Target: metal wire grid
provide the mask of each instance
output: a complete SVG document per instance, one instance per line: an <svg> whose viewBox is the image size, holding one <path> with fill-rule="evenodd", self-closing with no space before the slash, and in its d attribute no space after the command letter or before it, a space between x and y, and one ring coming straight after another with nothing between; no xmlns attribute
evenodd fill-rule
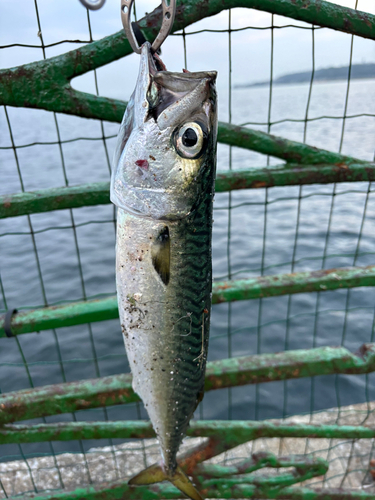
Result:
<svg viewBox="0 0 375 500"><path fill-rule="evenodd" d="M292 273L296 266L307 261L319 263L318 267L325 268L328 260L338 257L352 258L352 265L356 264L359 257L371 255L375 252L361 252L360 247L370 194L374 191L370 182L364 191L362 184L359 188L339 190L335 184L329 192L324 188L299 187L297 195L291 195L292 190L287 190L287 196L272 197L272 190L267 189L251 197L254 201L233 202L237 197L231 194L221 196L214 213L227 212L227 243L226 247L227 273L219 278L229 278L246 272L263 274L270 269L290 267ZM340 152L343 144L346 123L348 119L375 115L367 113L347 115L349 97L353 44L352 37L344 116L308 117L315 70L314 38L317 28L293 25L275 26L273 14L271 18L271 25L267 27L250 26L233 30L231 23L231 11L228 11L228 30L203 30L179 33L175 35L183 38L185 67L188 68L188 37L204 32L228 33L228 114L230 122L232 115L232 55L231 38L233 32L248 29L269 30L271 38L270 83L267 122L245 122L249 125L266 126L269 133L274 125L290 122L302 122L304 126L303 138L305 142L308 122L326 119L342 120ZM274 41L274 30L292 27L312 31L312 72L304 120L288 118L272 121ZM262 343L264 329L273 324L285 324L284 349L291 348L290 332L296 317L313 317L312 347L318 345L318 331L320 318L333 312L344 313L344 323L340 343L345 343L349 314L354 311L373 310L371 306L358 306L350 307L352 291L345 291L345 308L321 308L322 294L316 294L316 303L314 312L293 314L293 296L287 297L286 318L269 320L263 316L268 304L263 300L253 301L257 314L256 325L234 328L233 318L236 314L236 305L226 304L226 326L213 336L215 340L223 339L227 341L227 357L233 356L232 337L245 329L247 334L252 331L257 335L253 352L263 352ZM263 208L262 252L259 267L234 269L231 260L232 214L235 209L257 207ZM297 200L297 211L292 256L290 260L266 265L270 206L285 200ZM329 248L335 205L337 197L364 193L365 199L361 223L354 251L329 254ZM322 256L297 258L302 201L319 196L327 197L331 200ZM34 383L31 371L35 366L40 367L54 365L59 367L62 381L66 380L66 365L92 362L95 368L93 376L100 376L100 361L107 359L125 359L125 354L112 354L98 355L95 343L94 325L87 325L89 345L91 350L91 357L68 359L63 359L60 349L59 336L55 330L51 333L57 352L57 360L28 362L22 345L24 340L15 339L22 363L0 362L0 367L17 369L23 367L27 376L26 386L33 387ZM63 229L73 230L81 289L81 299L91 298L98 295L87 294L78 237L76 228L98 224L107 224L114 227L115 212L111 218L76 223L73 210L69 210L70 224L34 229L32 218L27 216L28 231L6 231L1 233L0 237L20 235L30 236L43 300L43 305L52 304L47 299L36 239L36 235ZM58 140L15 145L8 113L5 109L11 145L0 148L13 150L22 191L24 190L18 149L40 145L58 145L65 184L69 184L68 175L65 166L63 145L75 141L102 141L109 172L110 166L107 143L115 136L105 133L104 126L101 121L101 138L80 137L61 141L58 116L53 114ZM24 452L27 446L18 445L18 454L2 457L7 461L21 459L27 468L30 479L30 490L41 491L34 479L35 472L29 465L28 457L35 455L35 450L30 454ZM45 48L68 42L86 42L81 40L63 40L54 44L44 45L37 4L35 0L35 10L41 45L9 44L0 48L18 46L40 48L45 58ZM54 457L51 467L57 470L59 478L59 487L64 487L57 459L58 455L53 444L49 444L49 450L36 454ZM104 410L91 410L89 418L80 411L72 419L81 418L109 419L108 412ZM87 454L87 447L80 443L78 453L82 456L88 482L92 482ZM371 376L366 376L365 389L368 406L364 419L369 418L373 411L370 406L371 396ZM260 418L261 398L261 389L258 385L255 390L255 418ZM282 415L287 416L290 381L284 384L284 399ZM117 451L109 441L110 447L106 453L110 453L115 465L116 477L121 473L117 463ZM233 390L228 390L228 402L226 418L233 418ZM311 378L310 420L315 409L315 381ZM341 407L339 381L336 376L336 400L331 406ZM8 307L6 293L0 275L0 285L5 311ZM147 443L142 442L139 448L146 466ZM228 147L228 168L232 168L233 161L232 148ZM144 415L138 403L134 408L137 419ZM92 41L90 14L87 13L89 41ZM374 315L369 341L374 341L375 321ZM348 468L340 476L342 485L350 472ZM206 416L204 403L199 409L200 419ZM331 442L328 447L328 460L333 452L334 447ZM96 70L94 74L96 91L99 95ZM283 452L284 442L280 439L278 451ZM226 196L227 206L220 206L220 202ZM354 456L354 442L351 442L351 456ZM9 495L0 482L4 497ZM309 443L306 439L305 450L309 452ZM339 410L336 421L342 415ZM28 304L16 305L21 308ZM230 456L226 456L225 461L230 460ZM373 455L373 448L368 456Z"/></svg>

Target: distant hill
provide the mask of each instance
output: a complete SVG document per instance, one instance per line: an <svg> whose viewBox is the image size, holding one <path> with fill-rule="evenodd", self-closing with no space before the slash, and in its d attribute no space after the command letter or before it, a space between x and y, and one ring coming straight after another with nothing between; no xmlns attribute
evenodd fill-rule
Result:
<svg viewBox="0 0 375 500"><path fill-rule="evenodd" d="M349 69L347 65L342 67L333 67L315 70L314 77L314 82L319 81L346 80L348 77L348 73ZM312 73L311 71L302 72L289 74L279 77L273 80L274 85L284 84L303 83L310 82ZM351 79L375 78L375 63L368 63L364 64L353 64L351 70ZM244 88L269 85L269 81L265 81L261 82L244 84L238 84L233 87L237 88Z"/></svg>

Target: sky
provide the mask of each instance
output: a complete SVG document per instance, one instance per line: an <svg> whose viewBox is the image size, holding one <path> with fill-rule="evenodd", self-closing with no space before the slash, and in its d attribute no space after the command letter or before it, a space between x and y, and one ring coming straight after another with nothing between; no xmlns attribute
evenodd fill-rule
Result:
<svg viewBox="0 0 375 500"><path fill-rule="evenodd" d="M223 87L228 85L230 65L232 84L238 84L269 80L271 59L271 30L250 29L231 33L231 47L227 32L187 35L187 67L190 71L213 69L219 70L218 85ZM278 16L274 16L274 26L283 26L292 24L296 27L274 29L273 74L275 78L284 74L310 70L312 66L312 33L307 24ZM37 0L44 43L50 44L63 40L89 40L87 13L78 0ZM1 0L0 5L0 46L16 43L40 45L34 1L30 0ZM134 85L138 69L138 56L134 54L98 70L99 86L101 95L123 99L128 97ZM314 55L316 68L348 65L352 36L325 28L314 31ZM96 40L122 29L120 14L120 0L107 0L103 8L89 13L93 37ZM271 14L251 9L240 8L231 10L231 28L235 30L249 26L260 28L271 26ZM41 59L43 55L40 48L13 47L0 50L0 67L11 67ZM182 37L170 36L163 45L163 59L169 70L180 71L185 66ZM375 62L375 42L354 36L353 51L353 63ZM186 33L204 29L227 30L229 25L229 11L223 12L189 27ZM74 88L94 93L94 81L92 75L85 75L73 81ZM160 3L156 0L135 0L138 18L151 11ZM45 50L48 58L80 46L79 44L65 43ZM375 14L375 0L358 0L358 9ZM354 8L357 0L338 0L338 4Z"/></svg>

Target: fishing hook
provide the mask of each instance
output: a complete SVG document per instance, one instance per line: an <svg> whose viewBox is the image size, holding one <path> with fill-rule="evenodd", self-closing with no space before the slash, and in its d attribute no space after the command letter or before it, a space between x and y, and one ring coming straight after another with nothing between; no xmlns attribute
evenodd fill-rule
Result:
<svg viewBox="0 0 375 500"><path fill-rule="evenodd" d="M90 10L99 10L104 4L106 0L80 0L81 4L85 7Z"/></svg>
<svg viewBox="0 0 375 500"><path fill-rule="evenodd" d="M162 24L159 32L151 46L152 53L156 53L169 34L172 28L174 21L176 9L176 0L162 0ZM135 0L121 0L121 14L123 26L128 40L132 48L137 54L141 54L141 49L139 46L130 21L131 11L134 1Z"/></svg>

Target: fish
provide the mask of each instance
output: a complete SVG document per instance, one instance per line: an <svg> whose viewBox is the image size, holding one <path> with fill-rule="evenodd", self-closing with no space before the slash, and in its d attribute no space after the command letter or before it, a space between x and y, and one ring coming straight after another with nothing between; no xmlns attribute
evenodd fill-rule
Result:
<svg viewBox="0 0 375 500"><path fill-rule="evenodd" d="M177 463L176 456L196 407L203 397L210 322L212 286L212 211L216 162L217 116L216 71L186 72L169 72L156 54L152 52L150 44L146 41L141 48L139 73L134 92L129 101L121 124L114 155L110 194L112 203L117 206L116 283L121 327L133 379L133 389L141 398L152 423L160 446L161 461L144 470L129 481L130 485L147 484L168 480L193 500L202 500L201 495Z"/></svg>

